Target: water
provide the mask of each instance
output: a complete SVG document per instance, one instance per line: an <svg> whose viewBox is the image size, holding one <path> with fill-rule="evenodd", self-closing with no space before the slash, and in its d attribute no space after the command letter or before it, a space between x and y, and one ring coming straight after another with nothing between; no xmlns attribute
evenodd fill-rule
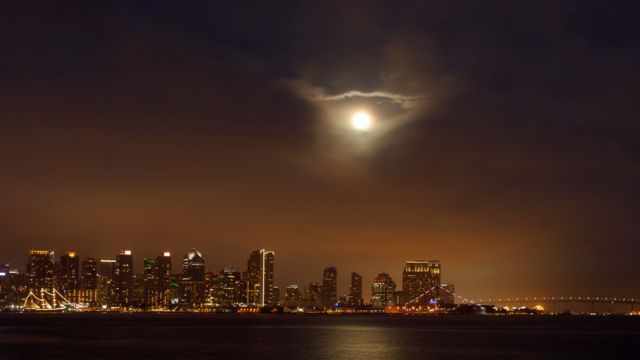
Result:
<svg viewBox="0 0 640 360"><path fill-rule="evenodd" d="M237 359L250 358L258 360L275 359L566 359L640 359L640 318L622 317L511 317L465 316L413 317L376 315L366 316L349 316L241 314L0 314L0 359Z"/></svg>

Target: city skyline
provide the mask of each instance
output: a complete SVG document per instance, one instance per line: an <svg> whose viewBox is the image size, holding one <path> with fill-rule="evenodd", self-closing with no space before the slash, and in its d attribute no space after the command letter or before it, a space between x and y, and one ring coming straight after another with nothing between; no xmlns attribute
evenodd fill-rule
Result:
<svg viewBox="0 0 640 360"><path fill-rule="evenodd" d="M372 279L369 297L363 296L363 280L360 274L351 271L349 291L341 294L337 288L338 270L333 265L324 269L321 282L307 282L302 286L291 284L283 286L274 283L275 251L265 249L250 251L245 272L228 267L219 270L207 269L203 254L196 249L191 249L182 259L182 268L172 272L172 254L167 251L160 252L155 259L143 257L143 270L136 270L133 250L120 250L113 259L81 258L77 252L69 251L57 257L52 250L30 249L27 253L28 257L26 271L17 271L8 264L0 264L0 308L8 311L140 311L253 312L288 312L389 313L436 312L445 313L494 312L505 313L510 309L503 304L537 304L531 308L513 305L513 313L545 313L544 304L550 304L553 315L557 302L579 306L577 311L585 312L584 304L590 305L593 314L596 304L608 304L608 311L620 311L620 307L630 306L632 315L640 299L613 295L605 296L518 296L481 299L461 296L453 283L442 281L442 266L438 260L406 260L399 286L388 273L379 273Z"/></svg>
<svg viewBox="0 0 640 360"><path fill-rule="evenodd" d="M253 279L262 268L252 269L252 264L255 260L257 267L262 262L261 258L254 258L265 252L271 256L271 276L273 280L273 258L275 253L264 249L252 251L246 267L229 265L216 269L206 262L203 254L194 247L182 257L177 256L172 252L165 249L155 257L142 256L138 262L135 250L127 249L122 249L111 258L84 256L75 251L68 251L58 255L54 250L30 249L24 266L20 267L8 262L0 262L5 271L14 270L28 274L31 261L32 254L40 254L52 259L52 266L61 266L59 271L63 271L65 259L71 254L73 259L77 262L78 273L76 278L81 279L81 275L85 270L84 265L88 260L93 263L95 274L110 274L113 278L116 295L114 302L127 305L129 296L128 292L123 295L126 299L119 299L118 282L123 281L129 285L135 277L146 283L149 274L156 264L163 267L165 273L171 276L184 276L194 259L202 259L201 281L204 281L204 274L232 271L237 271L242 274L243 279ZM368 279L353 270L344 270L340 271L334 266L324 267L324 273L318 272L318 276L296 283L288 283L281 281L272 282L276 287L285 290L290 286L296 286L306 291L310 284L317 284L323 291L318 303L322 306L329 307L336 303L338 299L346 297L349 302L356 296L355 304L361 304L363 298L367 304L373 293L371 285L375 284L375 279L379 274ZM423 284L419 287L424 290L440 283L439 260L407 260L402 273L406 273L407 263L438 263L437 281ZM267 294L265 303L261 290L257 290L254 295L250 295L257 305L262 305L273 303ZM54 287L59 287L63 291L64 277L58 278L53 274L54 268L50 269L52 279L57 279ZM121 279L120 271L122 262L125 262L125 280ZM33 288L44 287L52 287L50 283L44 284L37 283ZM109 270L103 271L99 269L100 264L109 264ZM406 286L405 275L396 277L402 281L398 284ZM170 280L165 274L159 282L164 283ZM404 297L414 297L420 294L414 291ZM161 290L165 290L170 286L166 284ZM190 297L181 293L180 298ZM267 283L261 279L255 283ZM343 290L339 283L345 283ZM399 286L398 290L407 290ZM147 300L147 293L142 296Z"/></svg>
<svg viewBox="0 0 640 360"><path fill-rule="evenodd" d="M245 271L230 265L218 270L207 268L203 254L193 247L182 259L180 269L172 270L172 252L162 251L155 259L143 257L141 270L135 266L134 252L128 249L119 251L113 259L99 259L87 256L81 257L76 251L68 251L56 257L54 250L30 249L27 253L27 265L22 269L7 263L0 263L0 306L22 303L29 290L37 293L42 290L57 292L73 303L95 306L100 303L110 307L153 309L214 309L220 306L227 308L238 305L263 307L278 306L290 307L298 301L306 301L304 307L357 309L362 306L380 308L400 306L406 309L413 307L433 307L432 299L437 298L437 304L471 305L537 302L542 310L540 303L552 302L587 303L636 304L640 299L617 294L567 294L509 295L494 294L488 297L464 296L456 293L454 284L442 279L441 263L437 260L406 260L398 285L388 273L378 273L369 283L358 273L351 271L348 287L344 292L337 286L338 272L335 266L326 267L320 280L307 280L294 284L279 284L274 281L274 251L262 249L250 252ZM224 282L225 289L213 289ZM293 293L297 294L295 299L291 298Z"/></svg>
<svg viewBox="0 0 640 360"><path fill-rule="evenodd" d="M488 359L637 359L640 322L640 7L639 1L545 0L431 0L37 1L5 1L0 12L0 349L0 359L322 359L465 360Z"/></svg>
<svg viewBox="0 0 640 360"><path fill-rule="evenodd" d="M85 3L67 7L45 2L36 6L14 4L1 15L7 34L0 69L3 95L0 99L0 261L24 264L24 248L49 248L111 258L114 249L136 249L136 253L154 257L159 249L198 248L216 268L243 265L245 249L279 249L278 282L301 283L329 265L371 279L383 272L400 280L404 260L437 258L448 266L444 276L475 297L518 294L599 293L639 297L637 254L640 250L640 191L637 66L640 61L635 33L635 13L622 4L566 3L455 3L422 1L357 3L330 2L201 4L185 6L160 1L151 6L127 2ZM340 294L348 290L348 276L338 276Z"/></svg>

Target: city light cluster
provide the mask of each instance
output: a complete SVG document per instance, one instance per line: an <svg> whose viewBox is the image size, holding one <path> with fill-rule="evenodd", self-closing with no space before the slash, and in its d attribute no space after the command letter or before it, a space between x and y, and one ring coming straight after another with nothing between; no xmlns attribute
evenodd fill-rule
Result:
<svg viewBox="0 0 640 360"><path fill-rule="evenodd" d="M454 305L453 285L441 285L440 275L441 269L439 261L407 261L403 272L402 289L397 291L395 281L386 273L380 273L373 280L369 302L363 298L363 280L361 275L355 272L350 273L350 285L348 293L342 296L338 295L338 269L332 266L325 268L320 282L312 282L302 288L295 284L287 285L283 292L275 283L275 252L267 249L254 250L249 254L246 270L242 271L227 267L216 272L206 270L204 255L194 248L183 256L181 270L173 271L171 251L163 251L154 258L140 259L141 269L136 266L133 251L124 249L110 259L82 258L74 251L65 252L57 260L53 250L29 250L25 271L19 271L8 265L0 265L0 308L11 311L177 311L262 312L279 311L295 313L302 312L380 312L410 303L414 308Z"/></svg>
<svg viewBox="0 0 640 360"><path fill-rule="evenodd" d="M556 304L583 304L591 307L580 311L585 314L601 314L620 313L613 305L630 306L631 314L637 314L635 306L640 304L640 299L623 297L555 296L501 298L476 301L457 294L454 285L441 283L441 262L420 260L406 261L402 275L402 289L398 290L396 283L388 273L380 273L372 279L370 299L363 298L363 277L355 272L350 272L350 285L347 293L341 296L338 292L338 269L333 266L325 267L320 281L301 286L291 284L282 289L275 283L275 251L263 249L251 251L244 271L228 267L217 271L206 271L204 254L194 248L182 257L181 269L173 269L172 252L162 251L154 258L145 258L135 261L133 251L125 249L108 259L82 258L74 251L69 251L56 258L54 250L29 250L25 269L21 271L6 264L0 266L0 311L31 311L38 312L71 311L135 312L146 311L158 312L173 311L257 313L262 312L306 313L382 313L423 314L438 313L507 314L536 314L547 313L542 303L550 305L550 313L556 313ZM601 306L596 310L596 304L612 306L605 309Z"/></svg>

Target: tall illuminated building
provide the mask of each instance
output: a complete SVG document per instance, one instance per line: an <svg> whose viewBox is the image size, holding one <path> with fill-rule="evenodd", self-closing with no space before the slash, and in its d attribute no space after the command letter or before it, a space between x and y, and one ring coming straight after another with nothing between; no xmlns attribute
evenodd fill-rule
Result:
<svg viewBox="0 0 640 360"><path fill-rule="evenodd" d="M249 256L247 263L247 269L243 275L243 280L246 284L245 288L246 292L246 303L255 305L260 303L260 290L262 281L261 280L261 265L262 263L260 253L259 251L252 251Z"/></svg>
<svg viewBox="0 0 640 360"><path fill-rule="evenodd" d="M306 286L304 290L303 302L305 307L313 308L322 307L322 285L316 282L313 282Z"/></svg>
<svg viewBox="0 0 640 360"><path fill-rule="evenodd" d="M205 302L205 262L201 253L195 249L192 249L184 258L182 268L183 272L181 282L181 303L186 306L192 308L200 308Z"/></svg>
<svg viewBox="0 0 640 360"><path fill-rule="evenodd" d="M107 308L113 305L114 301L114 278L116 261L112 259L100 259L98 266L98 305Z"/></svg>
<svg viewBox="0 0 640 360"><path fill-rule="evenodd" d="M235 303L243 302L240 291L242 279L241 281L241 272L231 268L225 268L220 271L218 278L218 286L216 296L216 301L223 306L229 306Z"/></svg>
<svg viewBox="0 0 640 360"><path fill-rule="evenodd" d="M362 276L355 272L351 272L351 281L349 295L349 306L359 306L363 305L362 284Z"/></svg>
<svg viewBox="0 0 640 360"><path fill-rule="evenodd" d="M115 289L114 282L115 267L116 261L113 259L100 259L98 266L98 301L100 306L105 307L111 307L114 303L114 293Z"/></svg>
<svg viewBox="0 0 640 360"><path fill-rule="evenodd" d="M223 274L209 271L205 273L205 294L206 302L211 304L213 307L223 306L224 300L224 283Z"/></svg>
<svg viewBox="0 0 640 360"><path fill-rule="evenodd" d="M101 259L98 264L98 305L105 308L112 306L114 302L114 278L116 261L112 259Z"/></svg>
<svg viewBox="0 0 640 360"><path fill-rule="evenodd" d="M54 263L53 265L54 252L47 250L30 250L28 253L27 268L26 275L27 273L27 285L28 289L38 293L42 288L49 291L54 288L55 284Z"/></svg>
<svg viewBox="0 0 640 360"><path fill-rule="evenodd" d="M276 291L276 288L274 282L274 258L275 254L274 251L270 251L263 249L260 250L261 264L261 290L260 295L261 305L276 305L279 300L279 290Z"/></svg>
<svg viewBox="0 0 640 360"><path fill-rule="evenodd" d="M337 293L337 271L336 267L329 267L324 269L323 275L322 288L322 306L326 308L330 308L334 306L337 302L338 298Z"/></svg>
<svg viewBox="0 0 640 360"><path fill-rule="evenodd" d="M430 261L418 260L413 261L407 261L403 272L402 285L407 301L410 301L417 298L421 295L435 286L439 286L441 283L441 269L440 262L435 260ZM438 297L434 291L433 296L426 296L419 300L416 305L426 304L432 299Z"/></svg>
<svg viewBox="0 0 640 360"><path fill-rule="evenodd" d="M66 298L72 302L78 302L79 271L79 258L75 252L70 251L63 254L60 258L58 280L58 284L57 288Z"/></svg>
<svg viewBox="0 0 640 360"><path fill-rule="evenodd" d="M155 262L155 269L154 267L156 285L154 289L155 292L152 297L153 299L153 305L157 308L166 308L170 305L172 288L171 280L172 276L172 270L171 253L166 251L157 256Z"/></svg>
<svg viewBox="0 0 640 360"><path fill-rule="evenodd" d="M244 274L244 280L246 283L247 303L260 306L271 305L276 305L278 300L275 298L274 285L274 251L262 249L251 252L247 264L247 270Z"/></svg>
<svg viewBox="0 0 640 360"><path fill-rule="evenodd" d="M386 307L395 305L394 300L394 296L396 285L390 276L386 273L379 273L374 279L371 290L371 305L374 307Z"/></svg>
<svg viewBox="0 0 640 360"><path fill-rule="evenodd" d="M155 264L155 260L148 258L144 258L143 263L143 308L148 309L154 308L154 296L156 292L157 283L156 279Z"/></svg>
<svg viewBox="0 0 640 360"><path fill-rule="evenodd" d="M85 304L92 307L98 305L98 289L97 266L96 259L88 257L82 260L80 268L78 303Z"/></svg>
<svg viewBox="0 0 640 360"><path fill-rule="evenodd" d="M0 310L6 306L5 300L7 296L10 292L10 288L8 284L8 278L7 274L9 273L9 264L4 264L0 263Z"/></svg>
<svg viewBox="0 0 640 360"><path fill-rule="evenodd" d="M301 304L302 296L297 285L293 284L295 285L290 285L286 287L284 298L284 306L291 307L299 307Z"/></svg>
<svg viewBox="0 0 640 360"><path fill-rule="evenodd" d="M278 285L274 285L273 287L270 304L273 305L280 305L281 293L279 286Z"/></svg>
<svg viewBox="0 0 640 360"><path fill-rule="evenodd" d="M122 250L116 257L113 278L114 300L113 302L115 306L126 307L130 306L132 302L133 272L133 261L132 252L129 250Z"/></svg>
<svg viewBox="0 0 640 360"><path fill-rule="evenodd" d="M110 259L100 259L99 263L98 264L98 276L103 278L107 278L111 279L113 277L115 270L115 266L116 260Z"/></svg>
<svg viewBox="0 0 640 360"><path fill-rule="evenodd" d="M130 295L129 306L131 307L142 308L144 303L144 296L145 294L144 289L144 279L143 274L138 273L138 274L134 273L132 277L132 285Z"/></svg>
<svg viewBox="0 0 640 360"><path fill-rule="evenodd" d="M0 265L0 309L5 309L11 306L22 306L27 295L27 274L23 273L19 273L17 269L11 269L8 264Z"/></svg>

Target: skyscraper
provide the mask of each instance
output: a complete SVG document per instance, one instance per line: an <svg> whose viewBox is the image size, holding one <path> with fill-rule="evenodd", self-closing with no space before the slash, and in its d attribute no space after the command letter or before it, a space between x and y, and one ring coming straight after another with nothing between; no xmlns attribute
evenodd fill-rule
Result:
<svg viewBox="0 0 640 360"><path fill-rule="evenodd" d="M281 293L280 289L278 285L274 285L271 294L270 299L270 304L275 306L280 304L281 294Z"/></svg>
<svg viewBox="0 0 640 360"><path fill-rule="evenodd" d="M155 262L155 269L154 267L156 284L154 288L155 292L152 297L153 298L152 305L158 308L167 308L170 304L171 300L172 284L171 285L172 270L171 253L166 251L157 256Z"/></svg>
<svg viewBox="0 0 640 360"><path fill-rule="evenodd" d="M98 272L98 305L106 308L112 306L114 303L114 293L115 291L114 280L116 261L111 259L101 259L99 263Z"/></svg>
<svg viewBox="0 0 640 360"><path fill-rule="evenodd" d="M28 289L38 293L42 289L46 289L50 291L55 285L55 278L53 262L54 252L47 250L30 250L28 254L27 269L27 281Z"/></svg>
<svg viewBox="0 0 640 360"><path fill-rule="evenodd" d="M362 286L362 276L355 272L351 272L351 282L349 296L349 306L359 306L363 305Z"/></svg>
<svg viewBox="0 0 640 360"><path fill-rule="evenodd" d="M113 280L114 296L114 305L122 307L127 307L131 305L132 298L131 294L133 283L133 263L132 252L129 250L122 250L116 257Z"/></svg>
<svg viewBox="0 0 640 360"><path fill-rule="evenodd" d="M284 302L284 306L291 307L299 307L301 304L302 297L297 285L293 284L295 285L288 285L285 291Z"/></svg>
<svg viewBox="0 0 640 360"><path fill-rule="evenodd" d="M58 280L58 284L57 288L66 298L72 302L78 302L79 271L79 258L75 252L70 251L63 254L60 258Z"/></svg>
<svg viewBox="0 0 640 360"><path fill-rule="evenodd" d="M318 283L314 282L306 286L304 290L304 295L303 302L305 307L314 308L322 306L322 285Z"/></svg>
<svg viewBox="0 0 640 360"><path fill-rule="evenodd" d="M244 302L244 299L240 298L241 272L228 268L226 268L217 273L211 272L206 272L206 288L208 298L213 305L217 307L229 307L238 302Z"/></svg>
<svg viewBox="0 0 640 360"><path fill-rule="evenodd" d="M186 306L192 308L201 308L205 302L205 262L201 253L195 249L192 249L183 259L181 287L181 303Z"/></svg>
<svg viewBox="0 0 640 360"><path fill-rule="evenodd" d="M220 304L224 306L229 306L232 304L237 303L242 301L240 290L241 279L241 275L240 271L230 268L225 268L220 271L220 279L219 277L220 285L219 290L217 295L217 299Z"/></svg>
<svg viewBox="0 0 640 360"><path fill-rule="evenodd" d="M96 306L98 302L97 291L98 287L97 272L97 266L95 258L86 257L81 263L80 271L79 288L78 303L86 304L90 306Z"/></svg>
<svg viewBox="0 0 640 360"><path fill-rule="evenodd" d="M337 295L337 271L336 267L329 267L324 269L322 287L322 306L326 308L332 308L336 303L338 298Z"/></svg>
<svg viewBox="0 0 640 360"><path fill-rule="evenodd" d="M247 270L244 275L244 280L247 284L246 288L247 294L247 303L261 306L270 305L276 305L278 299L275 299L274 286L274 251L262 249L253 251L249 257L247 265Z"/></svg>
<svg viewBox="0 0 640 360"><path fill-rule="evenodd" d="M217 273L211 271L207 271L205 274L205 296L206 302L211 303L215 307L220 306L222 302L223 294L223 274Z"/></svg>
<svg viewBox="0 0 640 360"><path fill-rule="evenodd" d="M246 284L245 288L246 290L246 304L260 304L260 287L262 282L261 279L261 265L262 263L260 253L258 250L251 252L247 261L247 269L243 275L243 280Z"/></svg>
<svg viewBox="0 0 640 360"><path fill-rule="evenodd" d="M411 301L435 286L441 285L441 271L440 262L435 260L430 261L418 260L413 261L407 261L403 272L402 287L408 301ZM436 297L435 292L432 296L426 296L419 300L416 304L427 304L431 299Z"/></svg>
<svg viewBox="0 0 640 360"><path fill-rule="evenodd" d="M130 295L129 306L131 307L142 308L144 303L144 294L145 296L144 287L144 279L143 274L138 273L138 274L134 273L132 277L132 283Z"/></svg>
<svg viewBox="0 0 640 360"><path fill-rule="evenodd" d="M155 297L157 285L155 261L149 258L144 258L143 263L143 308L147 309L151 309L155 307Z"/></svg>
<svg viewBox="0 0 640 360"><path fill-rule="evenodd" d="M4 265L0 265L0 309L6 309L6 307L11 305L18 306L23 305L25 296L27 296L28 280L27 274L23 273L19 273L17 269L11 269L8 264Z"/></svg>
<svg viewBox="0 0 640 360"><path fill-rule="evenodd" d="M395 282L392 279L387 273L379 273L374 279L371 290L371 305L375 307L385 307L394 305L394 294L396 286Z"/></svg>
<svg viewBox="0 0 640 360"><path fill-rule="evenodd" d="M111 278L114 276L115 270L116 261L112 259L102 259L99 261L98 272L98 276L105 278Z"/></svg>

